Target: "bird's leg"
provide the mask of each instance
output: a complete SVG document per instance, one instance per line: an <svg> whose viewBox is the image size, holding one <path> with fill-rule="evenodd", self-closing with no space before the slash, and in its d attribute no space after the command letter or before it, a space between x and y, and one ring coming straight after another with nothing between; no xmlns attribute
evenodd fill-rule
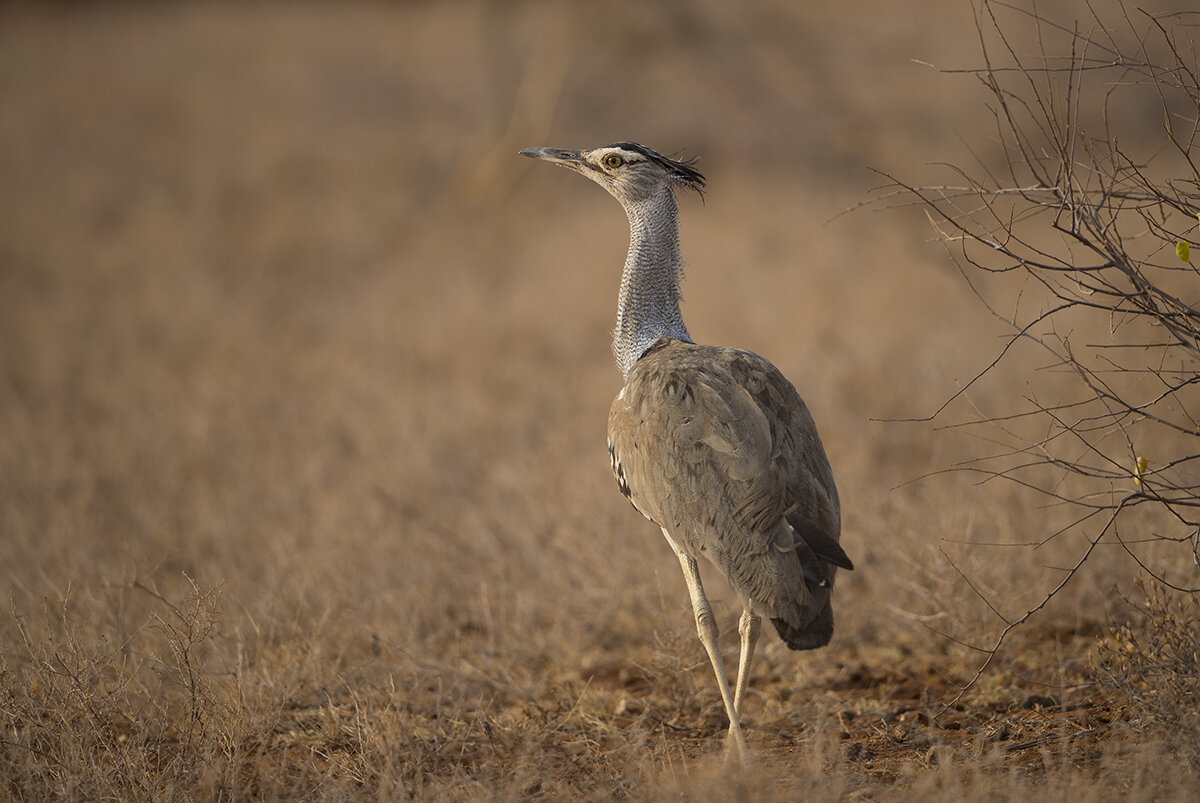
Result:
<svg viewBox="0 0 1200 803"><path fill-rule="evenodd" d="M761 626L761 618L755 610L755 603L747 599L741 618L739 622L739 632L741 639L741 644L738 673L734 701L734 707L740 716L742 710L742 706L749 679L749 667L753 657Z"/></svg>
<svg viewBox="0 0 1200 803"><path fill-rule="evenodd" d="M724 665L719 652L718 630L712 610L703 590L697 564L694 559L676 547L668 535L668 539L676 550L687 584L697 624L698 635L708 654L714 670L730 723L729 728L730 747L742 762L747 759L747 747L742 731Z"/></svg>

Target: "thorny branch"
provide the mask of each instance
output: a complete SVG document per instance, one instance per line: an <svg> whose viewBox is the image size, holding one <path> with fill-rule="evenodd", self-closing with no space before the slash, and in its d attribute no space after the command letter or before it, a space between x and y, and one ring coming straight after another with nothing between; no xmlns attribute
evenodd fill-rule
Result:
<svg viewBox="0 0 1200 803"><path fill-rule="evenodd" d="M1049 356L1048 364L1028 378L1030 388L1045 388L1008 401L1009 409L947 424L988 433L1004 447L952 468L1016 484L1080 512L1065 526L1029 544L1038 546L1071 531L1082 535L1080 551L1052 588L1020 615L1006 617L958 567L953 567L1003 624L998 637L977 648L986 658L948 706L956 704L989 667L1009 636L1077 578L1101 542L1116 543L1137 567L1179 592L1200 594L1200 355L1200 250L1192 257L1200 220L1200 67L1194 34L1200 11L1156 15L1122 9L1117 20L1104 20L1089 6L1090 19L1067 26L996 0L982 0L975 13L983 67L949 72L975 76L989 97L988 112L1000 145L998 165L979 164L973 172L950 164L953 182L923 186L892 177L861 205L889 208L905 205L922 207L976 298L1011 331L996 357L930 415L916 420L945 419L958 401L1023 343Z"/></svg>

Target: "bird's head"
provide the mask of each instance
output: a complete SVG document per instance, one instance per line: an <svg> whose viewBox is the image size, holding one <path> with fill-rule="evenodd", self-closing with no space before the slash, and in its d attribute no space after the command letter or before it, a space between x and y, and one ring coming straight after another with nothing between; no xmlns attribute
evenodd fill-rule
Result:
<svg viewBox="0 0 1200 803"><path fill-rule="evenodd" d="M623 204L634 203L650 200L661 192L679 186L695 190L702 195L705 185L704 176L692 166L698 160L676 161L638 143L622 142L589 150L577 150L543 147L523 149L521 155L544 160L573 170L601 185Z"/></svg>

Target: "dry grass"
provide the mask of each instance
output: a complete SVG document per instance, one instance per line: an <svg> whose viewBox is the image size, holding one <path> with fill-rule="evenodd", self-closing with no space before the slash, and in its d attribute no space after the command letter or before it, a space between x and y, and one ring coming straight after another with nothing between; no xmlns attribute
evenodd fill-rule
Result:
<svg viewBox="0 0 1200 803"><path fill-rule="evenodd" d="M948 639L986 636L998 623L944 556L1014 612L1042 594L1073 546L1012 547L1046 531L1054 516L1003 485L974 486L955 475L902 484L974 452L965 436L876 419L926 414L992 355L997 335L912 214L861 214L824 224L873 182L865 166L924 165L985 130L969 111L973 88L908 61L971 62L971 15L956 1L930 5L931 26L896 4L869 0L828 11L768 3L744 14L714 2L666 11L623 2L566 12L557 4L137 5L0 9L0 575L7 611L0 624L0 795L16 799L243 798L922 799L1187 798L1198 783L1144 705L1095 681L1096 652L1110 621L1139 627L1113 589L1130 578L1120 555L1098 556L1083 581L1019 633L971 695L945 713L940 706L972 673L979 656ZM592 186L516 158L521 145L590 145L627 137L703 155L712 190L706 205L685 201L686 315L699 339L747 346L775 360L798 385L820 422L846 504L845 545L858 566L839 588L839 631L828 650L794 655L773 640L757 663L747 717L756 770L729 774L720 759L723 718L674 560L662 540L614 491L603 446L603 420L619 380L605 348L626 231L619 208ZM971 398L1020 391L1026 367L1014 362ZM738 612L725 601L719 612L728 634Z"/></svg>

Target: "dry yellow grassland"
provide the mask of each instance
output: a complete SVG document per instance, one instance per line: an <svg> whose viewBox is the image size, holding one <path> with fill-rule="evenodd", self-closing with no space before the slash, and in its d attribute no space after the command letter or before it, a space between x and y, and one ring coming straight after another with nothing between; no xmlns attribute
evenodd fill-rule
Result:
<svg viewBox="0 0 1200 803"><path fill-rule="evenodd" d="M1011 638L971 691L945 709L983 659L960 641L987 645L1001 623L971 586L1012 617L1038 601L1078 552L1079 535L1030 548L1055 527L1057 510L1014 486L941 471L981 451L979 433L890 420L926 416L994 357L1006 330L982 309L916 209L840 213L882 180L869 167L919 178L928 165L992 147L977 84L917 63L969 67L979 57L971 8L961 2L798 4L473 2L402 3L10 4L0 11L0 799L293 799L1188 800L1198 787L1194 716L1171 724L1163 712L1195 710L1195 685L1165 686L1152 711L1132 691L1156 648L1195 632L1196 610L1145 585L1119 547L1099 551L1081 578ZM723 763L724 713L670 548L615 490L604 446L606 409L621 383L607 348L627 230L620 208L597 188L517 157L522 146L588 147L626 139L702 159L710 195L681 198L686 320L696 339L761 352L790 376L816 416L843 498L845 547L857 569L838 578L835 639L825 650L794 654L765 632L743 720L756 763L745 771ZM1022 393L1038 355L1020 348L969 396L987 414ZM738 605L712 573L704 575L734 662ZM1057 1L1042 11L1078 17L1083 5Z"/></svg>

